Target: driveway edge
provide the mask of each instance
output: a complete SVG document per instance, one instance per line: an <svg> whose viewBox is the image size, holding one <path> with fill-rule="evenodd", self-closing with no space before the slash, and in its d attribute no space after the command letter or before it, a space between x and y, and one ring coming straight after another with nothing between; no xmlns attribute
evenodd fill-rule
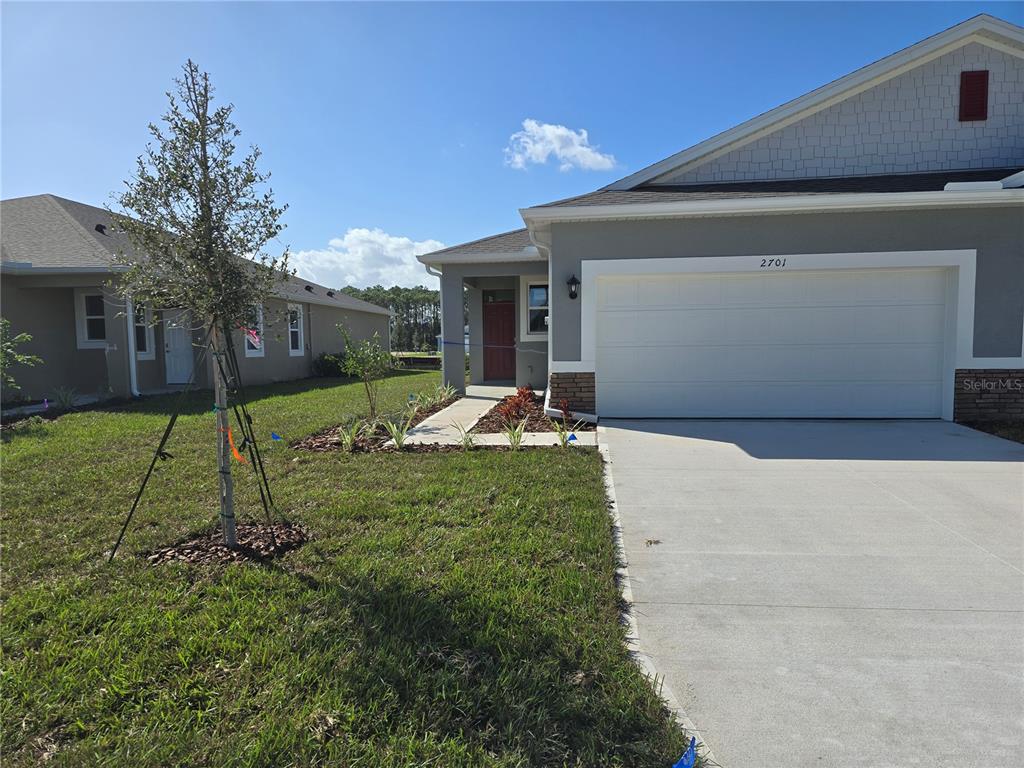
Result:
<svg viewBox="0 0 1024 768"><path fill-rule="evenodd" d="M601 456L607 506L613 525L613 539L619 561L617 572L622 598L629 607L623 616L627 622L627 645L633 653L636 662L669 709L674 713L687 735L696 738L699 754L705 765L719 765L702 735L688 716L664 677L659 675L652 657L645 651L640 641L637 622L633 610L633 598L627 560L623 541L621 520L618 510L611 465L611 456L607 442L598 439L598 451ZM604 428L598 426L598 435Z"/></svg>

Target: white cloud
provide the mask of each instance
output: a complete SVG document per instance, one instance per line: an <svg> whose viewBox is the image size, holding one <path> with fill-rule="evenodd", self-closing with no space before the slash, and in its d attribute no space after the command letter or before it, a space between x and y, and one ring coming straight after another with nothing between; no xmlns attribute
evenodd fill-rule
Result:
<svg viewBox="0 0 1024 768"><path fill-rule="evenodd" d="M351 228L341 237L330 239L327 249L294 251L290 255L290 263L300 276L332 288L338 288L350 285L362 288L373 285L412 287L418 285L437 287L437 279L427 274L424 267L415 257L445 247L443 243L435 240L414 241L407 237L391 235L380 229Z"/></svg>
<svg viewBox="0 0 1024 768"><path fill-rule="evenodd" d="M522 124L523 130L513 133L504 151L506 164L515 169L525 169L528 164L545 164L552 155L559 163L559 169L564 172L576 167L585 170L611 170L616 164L615 158L610 154L603 153L589 143L588 133L585 129L573 130L565 126L543 123L533 119L525 119Z"/></svg>

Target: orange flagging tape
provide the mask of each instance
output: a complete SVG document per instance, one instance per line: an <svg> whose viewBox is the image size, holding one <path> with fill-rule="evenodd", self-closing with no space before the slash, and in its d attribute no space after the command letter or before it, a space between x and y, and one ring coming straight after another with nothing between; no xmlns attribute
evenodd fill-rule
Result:
<svg viewBox="0 0 1024 768"><path fill-rule="evenodd" d="M228 439L232 452L234 456L239 462L243 463L247 463L247 461L238 450L233 439L233 434L230 426L227 431L228 433Z"/></svg>

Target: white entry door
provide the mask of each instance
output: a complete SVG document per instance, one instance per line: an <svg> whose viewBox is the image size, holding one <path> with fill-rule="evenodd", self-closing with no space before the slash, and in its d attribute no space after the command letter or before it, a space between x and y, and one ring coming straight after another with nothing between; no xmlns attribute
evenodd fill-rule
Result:
<svg viewBox="0 0 1024 768"><path fill-rule="evenodd" d="M796 272L602 276L597 282L596 375L598 414L611 417L856 417L941 418L947 331L946 297L948 270L933 268L907 269L833 270Z"/></svg>
<svg viewBox="0 0 1024 768"><path fill-rule="evenodd" d="M163 315L163 326L165 349L166 384L188 384L191 380L193 372L194 358L191 331L188 312L184 310L164 310Z"/></svg>

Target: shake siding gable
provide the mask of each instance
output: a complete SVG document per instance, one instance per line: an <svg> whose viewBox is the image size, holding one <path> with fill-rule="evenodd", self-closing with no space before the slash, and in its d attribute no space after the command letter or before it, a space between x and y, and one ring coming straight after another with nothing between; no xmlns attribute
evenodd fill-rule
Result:
<svg viewBox="0 0 1024 768"><path fill-rule="evenodd" d="M941 170L1024 166L1024 52L1020 57L974 41L779 130L688 169L664 174L655 183L677 184L923 172ZM988 71L987 118L963 122L960 116L962 72Z"/></svg>

